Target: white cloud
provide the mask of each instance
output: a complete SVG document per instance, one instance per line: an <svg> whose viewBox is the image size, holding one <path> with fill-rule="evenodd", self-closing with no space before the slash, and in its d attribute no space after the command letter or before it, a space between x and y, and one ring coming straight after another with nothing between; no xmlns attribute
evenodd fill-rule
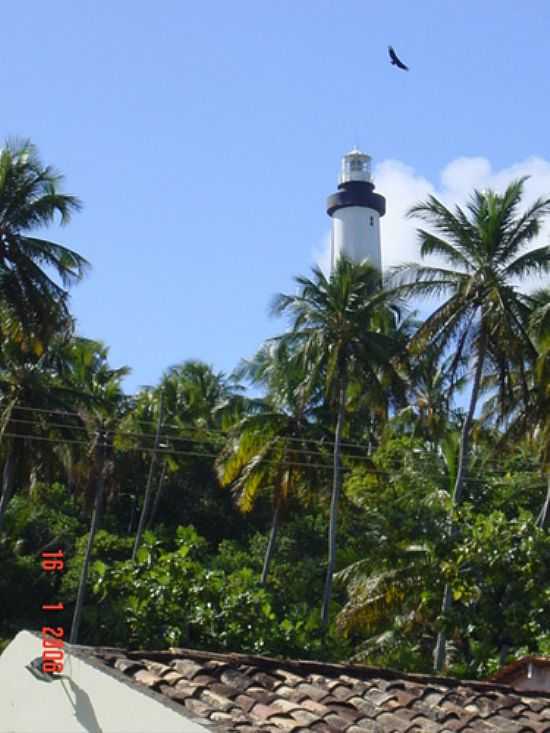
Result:
<svg viewBox="0 0 550 733"><path fill-rule="evenodd" d="M331 261L331 233L329 229L323 236L321 240L313 251L314 262L319 266L322 271L327 277L330 275Z"/></svg>
<svg viewBox="0 0 550 733"><path fill-rule="evenodd" d="M451 208L456 204L464 205L474 189L493 189L501 193L511 181L520 177L529 176L524 188L524 202L527 207L538 197L550 197L550 162L535 156L499 170L493 170L490 161L481 157L461 157L450 162L442 169L438 182L430 181L402 162L395 160L386 160L377 165L373 176L377 191L386 197L387 212L381 223L382 249L383 266L385 270L395 265L408 261L420 261L420 256L415 232L420 223L405 216L411 206L426 199L429 194L433 194ZM328 234L321 252L317 251L317 262L326 269L330 254L330 237ZM550 239L550 220L544 227L538 239L531 244L532 248L548 243ZM530 282L524 284L527 290L541 285L541 280L534 278Z"/></svg>
<svg viewBox="0 0 550 733"><path fill-rule="evenodd" d="M406 217L406 213L413 204L426 199L429 194L438 195L432 183L419 175L410 167L399 161L389 160L381 163L377 168L374 175L376 190L386 197L387 212L381 221L382 257L384 270L407 261L414 261L418 259L418 248L416 240L414 223Z"/></svg>

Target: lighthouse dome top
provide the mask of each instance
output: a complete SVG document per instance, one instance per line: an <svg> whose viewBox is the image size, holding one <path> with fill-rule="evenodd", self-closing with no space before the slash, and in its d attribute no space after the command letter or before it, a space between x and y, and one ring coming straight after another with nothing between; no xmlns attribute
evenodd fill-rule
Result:
<svg viewBox="0 0 550 733"><path fill-rule="evenodd" d="M351 151L344 155L341 162L341 167L339 179L340 184L350 181L360 181L371 182L371 157L354 147Z"/></svg>
<svg viewBox="0 0 550 733"><path fill-rule="evenodd" d="M339 183L346 183L349 181L366 181L371 182L371 157L365 153L362 153L359 149L355 147L343 156L340 171L340 176Z"/></svg>

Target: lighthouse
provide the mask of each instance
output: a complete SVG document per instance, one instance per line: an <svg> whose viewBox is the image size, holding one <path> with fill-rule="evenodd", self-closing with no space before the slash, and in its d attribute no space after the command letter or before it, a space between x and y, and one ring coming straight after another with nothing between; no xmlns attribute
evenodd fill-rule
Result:
<svg viewBox="0 0 550 733"><path fill-rule="evenodd" d="M337 260L342 254L356 263L368 259L378 270L382 270L380 236L380 219L385 213L386 205L385 198L374 191L371 174L371 157L355 148L342 157L338 188L337 192L330 195L327 200L327 214L332 218L331 243L331 269L333 271Z"/></svg>

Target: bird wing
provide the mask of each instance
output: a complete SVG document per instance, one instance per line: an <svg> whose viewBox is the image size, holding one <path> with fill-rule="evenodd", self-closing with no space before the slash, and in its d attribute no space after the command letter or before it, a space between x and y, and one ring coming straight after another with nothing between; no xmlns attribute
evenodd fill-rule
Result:
<svg viewBox="0 0 550 733"><path fill-rule="evenodd" d="M392 64L396 65L399 68L403 70L410 70L407 66L401 62L392 46L388 46L388 50L389 54Z"/></svg>

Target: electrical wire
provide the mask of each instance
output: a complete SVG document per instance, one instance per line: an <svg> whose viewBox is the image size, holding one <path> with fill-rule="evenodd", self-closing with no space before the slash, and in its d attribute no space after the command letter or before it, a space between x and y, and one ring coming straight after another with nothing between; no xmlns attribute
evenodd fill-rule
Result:
<svg viewBox="0 0 550 733"><path fill-rule="evenodd" d="M234 432L230 430L210 429L206 429L187 427L173 423L163 423L162 427L167 429L171 427L182 432L190 432L195 433L199 431L207 435L220 436L224 438L230 437ZM36 408L16 405L12 409L35 412L54 414L60 416L75 416L82 419L82 414L77 412L51 410L47 410L43 408ZM368 449L368 444L348 441L341 441L342 446L364 449ZM319 439L307 439L307 442L327 446L333 445L332 442ZM301 438L290 437L280 438L286 440L293 442L306 442ZM136 422L149 425L150 421L135 419ZM155 432L143 432L138 435L146 435L155 436ZM162 435L168 438L173 437L172 434L166 433Z"/></svg>
<svg viewBox="0 0 550 733"><path fill-rule="evenodd" d="M33 420L18 418L12 418L11 422L33 426L44 429L53 428L76 430L89 435L89 430L84 427L51 422L39 423ZM203 445L210 447L210 443L204 440L189 438L179 438L166 434L158 437L162 443L166 440ZM125 450L138 450L142 452L155 452L159 453L171 451L175 454L184 454L181 448L168 449L164 446L149 448L142 446L135 446ZM115 437L133 437L140 438L153 436L148 433L132 433L116 431L103 431L108 435ZM347 453L344 457L356 461L370 464L373 460L368 456L355 455ZM329 456L319 451L308 450L301 448L298 452L303 455L311 455L322 459ZM218 454L209 454L202 452L193 452L186 450L186 455L201 455L213 457L218 457ZM508 475L510 470L498 471L484 471L489 475ZM319 464L294 461L292 465L313 467ZM395 461L392 465L399 469L403 468L402 462ZM376 470L371 468L371 472L376 473ZM69 442L67 439L59 442ZM29 434L25 437L29 437L34 434ZM433 453L427 454L433 457ZM302 441L307 444L307 440Z"/></svg>
<svg viewBox="0 0 550 733"><path fill-rule="evenodd" d="M219 454L194 451L185 451L167 448L150 448L140 447L132 450L141 452L172 455L190 457L217 458ZM67 443L90 446L89 441L82 441L58 439L50 438L33 434L28 434L4 432L2 435L16 439L35 440L59 444L63 444ZM266 464L288 467L297 467L318 468L332 471L332 466L325 464L304 463L284 461L272 461L266 460ZM113 447L108 443L101 443L97 442L97 447L106 448ZM343 466L342 471L350 471L353 469L348 469ZM388 476L387 472L383 472L378 471L376 472Z"/></svg>
<svg viewBox="0 0 550 733"><path fill-rule="evenodd" d="M275 436L275 440L298 442L302 445L321 445L327 448L333 448L334 442L310 438L295 438L291 436ZM15 405L12 409L61 416L75 416L82 419L82 414L75 412L52 410ZM189 442L201 444L209 444L208 440L188 437L178 437L170 433L162 433L158 438L163 441L168 440L180 442ZM111 430L106 432L113 435L135 437L153 437L157 433ZM50 423L51 427L68 428L89 432L86 427L56 423ZM367 451L369 447L365 444L341 441L342 447L356 447ZM232 434L227 431L202 431L207 435L211 434L226 437ZM413 453L434 456L434 452L427 449L415 448ZM324 455L319 451L311 451L301 447L300 452L315 455ZM196 435L197 429L175 426L181 431L189 431ZM31 421L20 418L12 418L12 422L17 422L33 424ZM484 465L501 465L497 461L487 460ZM531 463L531 465L537 466L539 464ZM359 460L363 457L355 456ZM364 460L370 460L367 456ZM509 473L508 469L503 473Z"/></svg>
<svg viewBox="0 0 550 733"><path fill-rule="evenodd" d="M132 450L148 453L155 453L159 455L171 455L187 457L218 458L219 454L195 451L185 451L167 448L152 448L138 447ZM81 441L69 439L61 439L51 438L34 434L13 433L5 431L2 435L16 439L33 440L58 444L69 444L84 445L90 448L90 441ZM292 467L317 468L332 471L334 466L327 464L320 464L291 461L275 461L265 460L266 465L275 465L281 467ZM371 475L388 477L391 478L394 474L389 472L371 468L366 468L365 472ZM478 479L466 476L465 481L469 483L486 483L486 479ZM97 447L106 448L113 447L108 443L101 443L97 442ZM342 472L347 473L354 469L342 466ZM353 456L347 456L353 459Z"/></svg>
<svg viewBox="0 0 550 733"><path fill-rule="evenodd" d="M162 428L173 427L181 432L191 432L194 436L198 432L202 432L206 435L213 435L219 440L232 436L232 431L212 430L206 430L165 423ZM276 440L300 443L302 445L321 445L327 448L333 448L335 442L309 438L297 438L290 436L275 436ZM15 405L12 409L17 410L34 412L66 417L78 417L82 420L82 415L77 412L61 411ZM158 438L163 442L169 440L181 442L185 441L194 443L207 444L208 440L193 438L181 438L169 433L161 433ZM108 434L132 437L154 437L157 433L120 431L109 430ZM368 444L345 441L341 441L340 445L344 448L356 448L368 451ZM433 456L433 452L427 449L415 448L413 452L417 455L423 454ZM301 448L300 453L310 453L314 455L323 455L322 453ZM501 466L503 464L489 459L485 465ZM148 424L147 421L135 420L139 423ZM88 430L85 428L77 428L70 426L74 429ZM57 425L62 428L66 425ZM534 462L530 465L537 466ZM364 460L370 460L367 456ZM18 422L14 417L13 421Z"/></svg>

